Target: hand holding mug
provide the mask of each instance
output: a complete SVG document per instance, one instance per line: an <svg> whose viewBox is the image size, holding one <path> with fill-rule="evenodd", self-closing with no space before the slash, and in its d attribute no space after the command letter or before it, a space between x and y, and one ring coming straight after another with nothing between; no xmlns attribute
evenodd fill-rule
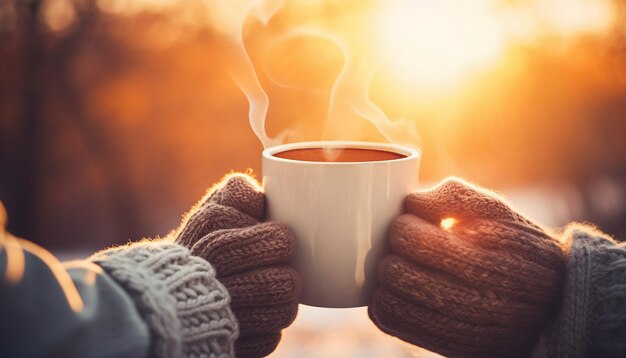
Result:
<svg viewBox="0 0 626 358"><path fill-rule="evenodd" d="M273 222L262 222L265 215L265 196L254 179L242 174L237 174L218 184L189 214L177 232L176 242L189 248L192 254L206 259L216 270L218 280L225 286L231 297L231 308L237 319L240 331L240 335L235 344L236 357L259 357L267 355L275 349L281 337L281 330L290 325L296 316L300 283L298 274L284 263L294 254L294 239L290 230L284 225Z"/></svg>
<svg viewBox="0 0 626 358"><path fill-rule="evenodd" d="M372 298L369 308L370 319L383 331L408 342L445 355L460 357L512 357L528 355L540 333L554 315L559 300L565 262L565 255L561 245L538 226L511 209L493 194L458 180L448 180L429 191L410 194L405 202L408 213L395 219L390 230L391 254L385 257L378 266L379 285ZM455 218L455 225L441 227L439 223L448 218Z"/></svg>

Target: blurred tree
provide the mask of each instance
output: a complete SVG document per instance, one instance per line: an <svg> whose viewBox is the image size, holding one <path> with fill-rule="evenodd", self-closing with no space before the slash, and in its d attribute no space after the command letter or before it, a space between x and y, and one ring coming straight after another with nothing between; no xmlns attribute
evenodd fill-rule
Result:
<svg viewBox="0 0 626 358"><path fill-rule="evenodd" d="M55 145L55 137L59 128L71 126L81 134L83 143L90 154L88 160L94 162L107 177L103 180L108 184L107 197L116 215L113 224L118 226L112 231L135 237L146 227L139 221L137 202L128 178L128 163L124 151L93 116L89 115L80 82L75 73L76 60L80 55L86 43L108 50L107 56L110 63L121 63L125 52L120 43L98 35L101 17L93 1L66 1L74 15L74 22L60 35L48 28L42 10L53 1L34 0L30 1L15 1L13 10L4 6L3 11L14 11L15 24L4 36L4 49L15 53L2 53L13 60L3 68L10 78L13 71L19 75L9 82L3 81L2 85L8 94L9 87L18 89L17 103L12 104L13 96L7 96L1 103L7 106L16 106L11 116L4 121L11 121L2 132L2 182L0 194L10 213L9 229L16 234L44 244L55 244L56 238L48 238L40 229L42 217L48 214L44 207L44 191L55 190L50 182L50 171L54 172L61 163L49 163L58 149ZM81 187L89 184L68 176L63 180L71 180ZM68 212L67 221L75 221ZM90 228L82 227L84 233ZM60 108L61 114L54 112Z"/></svg>
<svg viewBox="0 0 626 358"><path fill-rule="evenodd" d="M14 71L18 74L11 84L5 83L3 93L11 88L20 94L14 104L17 118L13 118L12 132L2 130L2 167L5 174L3 175L2 196L11 215L9 222L9 229L19 235L26 237L34 237L37 220L38 194L38 180L40 176L41 142L43 138L41 131L41 90L40 85L43 68L42 36L38 22L41 6L41 1L19 1L12 10L5 4L2 11L14 11L15 21L10 45L2 47L13 47L14 54L4 54L3 58L13 59L13 69L7 62L2 68L6 71ZM5 103L10 101L7 97ZM6 19L7 15L1 16Z"/></svg>

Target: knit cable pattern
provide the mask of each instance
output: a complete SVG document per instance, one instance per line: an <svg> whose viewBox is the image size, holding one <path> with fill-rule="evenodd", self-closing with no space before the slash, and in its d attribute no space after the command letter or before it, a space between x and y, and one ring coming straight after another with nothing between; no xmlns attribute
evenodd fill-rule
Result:
<svg viewBox="0 0 626 358"><path fill-rule="evenodd" d="M535 350L533 357L569 357L573 358L584 357L623 357L626 353L626 246L617 243L605 235L581 224L569 225L564 234L568 242L569 256L562 305L558 316L553 325L546 330Z"/></svg>
<svg viewBox="0 0 626 358"><path fill-rule="evenodd" d="M102 251L89 258L102 267L130 294L149 327L153 338L152 350L154 355L158 357L234 357L234 343L238 336L238 323L229 307L230 299L229 294L215 276L215 270L207 261L191 255L188 249L177 244L160 241L151 242L146 241Z"/></svg>
<svg viewBox="0 0 626 358"><path fill-rule="evenodd" d="M527 357L536 343L543 328L550 324L557 311L565 271L566 257L561 244L538 226L512 209L497 195L457 179L450 179L428 191L411 193L406 200L407 213L393 220L389 233L390 253L378 265L379 285L373 294L368 312L372 320L381 330L408 342L450 357ZM441 224L442 219L455 218L455 225L446 229Z"/></svg>
<svg viewBox="0 0 626 358"><path fill-rule="evenodd" d="M260 186L254 179L244 174L230 174L214 186L186 216L175 235L175 242L190 249L191 253L208 261L216 270L218 280L226 287L231 298L231 308L239 324L240 333L234 347L237 357L255 358L267 356L276 348L281 336L281 331L293 322L297 314L300 285L299 275L287 264L295 250L295 240L289 228L279 223L262 221L265 215L265 198Z"/></svg>

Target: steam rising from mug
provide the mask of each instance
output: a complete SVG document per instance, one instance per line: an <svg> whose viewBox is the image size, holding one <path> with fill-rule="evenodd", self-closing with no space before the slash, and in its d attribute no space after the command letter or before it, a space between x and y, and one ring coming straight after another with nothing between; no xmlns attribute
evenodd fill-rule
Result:
<svg viewBox="0 0 626 358"><path fill-rule="evenodd" d="M265 147L282 143L286 133L280 135L274 138L268 136L265 129L265 121L269 105L269 99L258 79L255 69L244 45L243 38L243 29L246 19L250 16L254 16L266 25L274 14L283 6L283 0L236 0L230 1L210 0L209 9L212 22L218 32L225 37L224 47L233 55L229 62L229 70L234 81L246 96L249 103L249 122L255 134Z"/></svg>
<svg viewBox="0 0 626 358"><path fill-rule="evenodd" d="M412 121L404 119L390 120L381 108L372 102L369 97L369 88L379 63L379 59L370 39L374 38L375 24L366 22L372 18L365 16L360 16L352 12L336 15L330 22L325 13L316 13L310 2L298 10L298 5L303 6L303 1L290 1L287 5L281 0L248 0L228 1L212 0L212 17L217 28L226 39L225 46L233 56L228 65L233 79L245 95L249 103L249 122L254 132L265 148L281 144L299 136L292 130L285 130L272 138L266 133L265 123L269 106L269 99L259 80L254 66L244 45L243 36L244 23L251 15L266 25L279 10L289 7L288 11L302 11L302 15L298 19L298 25L287 29L273 40L282 41L295 36L317 36L330 40L340 48L344 59L343 67L332 86L327 116L321 140L359 140L365 121L369 121L388 142L416 147L420 140ZM320 6L318 10L323 11L328 9ZM274 82L280 86L286 85Z"/></svg>

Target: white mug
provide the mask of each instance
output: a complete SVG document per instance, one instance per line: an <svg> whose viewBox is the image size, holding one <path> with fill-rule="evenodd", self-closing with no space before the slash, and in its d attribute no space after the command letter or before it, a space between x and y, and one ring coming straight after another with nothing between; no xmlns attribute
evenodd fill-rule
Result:
<svg viewBox="0 0 626 358"><path fill-rule="evenodd" d="M263 151L263 185L266 193L268 219L287 224L296 236L296 250L293 265L302 277L301 303L314 306L339 308L366 306L376 282L376 265L385 253L389 225L395 217L402 213L405 196L417 189L420 154L418 150L404 146L372 142L324 141L286 144L268 148ZM285 151L306 148L350 148L379 150L397 153L406 156L399 159L363 162L313 162L280 158L273 155Z"/></svg>

